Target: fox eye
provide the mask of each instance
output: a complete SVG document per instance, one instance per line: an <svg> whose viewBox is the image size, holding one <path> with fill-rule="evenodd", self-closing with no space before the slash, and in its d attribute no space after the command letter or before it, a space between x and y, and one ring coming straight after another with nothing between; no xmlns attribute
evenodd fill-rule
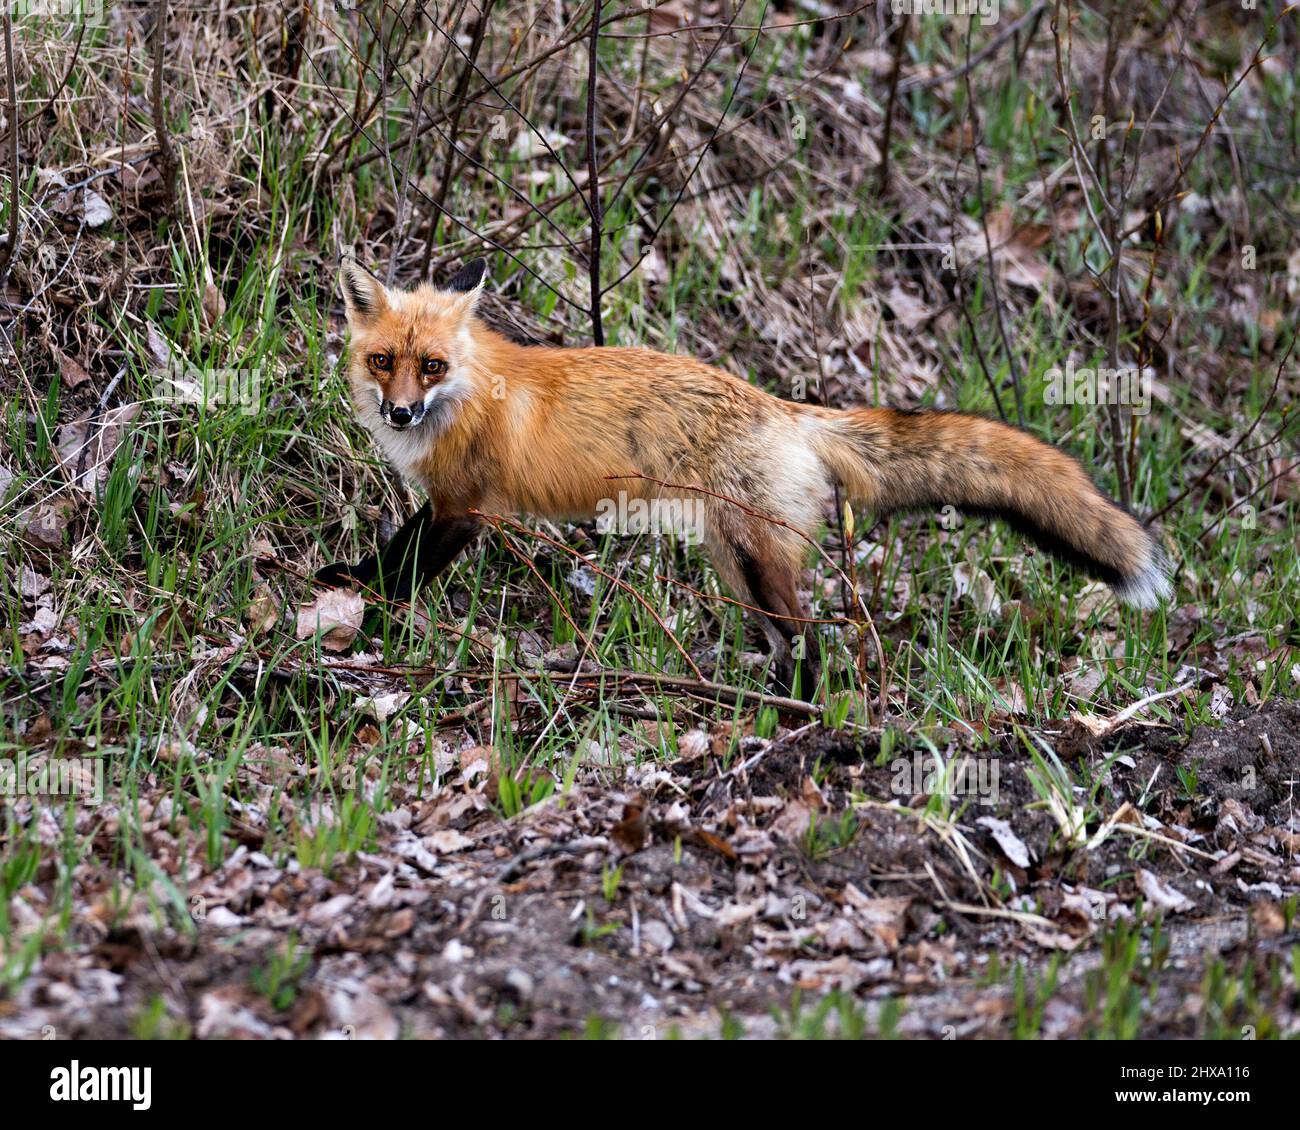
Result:
<svg viewBox="0 0 1300 1130"><path fill-rule="evenodd" d="M386 372L391 370L392 366L392 359L391 355L382 352L378 352L370 355L368 359L370 366L377 370Z"/></svg>
<svg viewBox="0 0 1300 1130"><path fill-rule="evenodd" d="M423 360L422 369L423 374L430 376L440 376L446 372L447 368L447 362L439 358L427 358Z"/></svg>

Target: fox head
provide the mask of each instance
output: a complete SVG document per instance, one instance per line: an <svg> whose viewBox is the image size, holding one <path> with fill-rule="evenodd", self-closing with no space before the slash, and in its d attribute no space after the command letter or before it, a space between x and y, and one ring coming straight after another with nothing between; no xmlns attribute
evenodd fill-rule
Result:
<svg viewBox="0 0 1300 1130"><path fill-rule="evenodd" d="M445 422L452 407L472 394L473 313L485 279L486 261L477 258L461 269L444 290L423 285L411 291L392 291L350 258L343 262L340 279L351 337L350 375L359 410L366 419L375 411L384 425L399 431Z"/></svg>

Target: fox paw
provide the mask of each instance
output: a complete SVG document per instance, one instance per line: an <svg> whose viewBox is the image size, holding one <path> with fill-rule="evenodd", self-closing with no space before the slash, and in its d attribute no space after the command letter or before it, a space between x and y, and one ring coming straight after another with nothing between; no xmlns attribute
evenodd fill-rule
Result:
<svg viewBox="0 0 1300 1130"><path fill-rule="evenodd" d="M805 659L797 668L792 660L777 660L771 675L771 687L776 694L802 701L812 701L820 679L820 670L817 664Z"/></svg>
<svg viewBox="0 0 1300 1130"><path fill-rule="evenodd" d="M367 583L369 579L368 573L361 566L354 566L346 562L337 562L326 566L316 572L315 579L318 583L331 587L358 587Z"/></svg>

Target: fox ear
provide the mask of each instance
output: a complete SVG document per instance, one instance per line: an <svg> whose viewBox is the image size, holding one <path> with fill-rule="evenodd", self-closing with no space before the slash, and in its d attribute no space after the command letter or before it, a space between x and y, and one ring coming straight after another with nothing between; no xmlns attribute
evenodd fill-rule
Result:
<svg viewBox="0 0 1300 1130"><path fill-rule="evenodd" d="M487 266L486 260L480 257L474 259L462 266L460 270L450 279L445 288L448 291L464 293L475 293L482 288L485 278Z"/></svg>
<svg viewBox="0 0 1300 1130"><path fill-rule="evenodd" d="M388 308L387 292L381 282L358 264L354 258L348 256L343 259L340 272L340 284L345 300L346 313L350 324L363 324L376 318Z"/></svg>

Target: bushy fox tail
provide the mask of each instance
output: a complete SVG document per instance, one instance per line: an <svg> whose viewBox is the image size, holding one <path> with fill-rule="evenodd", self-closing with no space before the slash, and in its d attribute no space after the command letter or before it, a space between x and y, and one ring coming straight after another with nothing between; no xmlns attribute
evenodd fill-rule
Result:
<svg viewBox="0 0 1300 1130"><path fill-rule="evenodd" d="M1123 602L1141 608L1153 608L1170 595L1169 562L1158 543L1127 511L1100 491L1077 461L1020 429L980 417L940 411L850 410L811 409L820 420L811 440L815 452L853 501L879 514L900 510L938 508L945 505L1003 518L1050 552L1083 568L1108 584Z"/></svg>

